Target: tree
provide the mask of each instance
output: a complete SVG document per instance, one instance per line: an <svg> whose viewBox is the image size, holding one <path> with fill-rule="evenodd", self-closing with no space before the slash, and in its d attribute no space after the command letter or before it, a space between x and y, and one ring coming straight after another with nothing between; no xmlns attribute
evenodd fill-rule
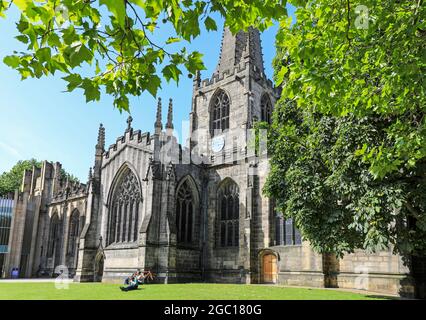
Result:
<svg viewBox="0 0 426 320"><path fill-rule="evenodd" d="M74 183L78 183L80 182L78 178L72 174L69 173L63 169L62 168L60 172L61 176L61 179L64 181L68 180L69 182Z"/></svg>
<svg viewBox="0 0 426 320"><path fill-rule="evenodd" d="M276 42L278 52L276 64L276 79L278 84L283 84L283 97L294 100L299 108L340 117L351 115L361 118L367 116L388 119L388 127L381 143L374 145L367 143L364 149L364 159L370 163L370 172L377 178L384 178L386 174L403 170L415 169L417 163L424 161L426 154L426 92L425 88L426 60L426 7L421 0L337 0L297 0L292 2L297 6L295 23L291 25L289 20L281 20Z"/></svg>
<svg viewBox="0 0 426 320"><path fill-rule="evenodd" d="M20 188L22 182L23 176L25 170L31 170L35 167L40 169L43 164L35 159L31 159L29 160L20 160L14 165L10 171L2 173L0 176L0 197L7 196L13 194L16 190ZM60 173L62 181L68 180L71 182L79 182L78 178L62 169Z"/></svg>
<svg viewBox="0 0 426 320"><path fill-rule="evenodd" d="M304 238L309 241L316 251L324 253L335 253L340 256L360 248L370 251L382 250L393 244L396 253L400 253L404 256L415 255L424 255L426 251L426 187L423 174L426 167L426 162L417 165L415 169L390 173L380 180L374 178L370 171L370 165L362 156L367 145L374 147L380 145L386 136L390 120L376 117L367 117L359 118L353 115L342 117L329 116L296 107L294 102L282 100L276 107L268 141L272 156L270 173L264 190L268 195L276 200L277 209L285 215L294 219Z"/></svg>
<svg viewBox="0 0 426 320"><path fill-rule="evenodd" d="M41 163L35 159L28 160L21 160L16 163L10 171L2 173L0 176L0 197L6 196L11 194L20 187L23 178L23 174L25 170L32 170L32 167L41 168Z"/></svg>
<svg viewBox="0 0 426 320"><path fill-rule="evenodd" d="M283 87L282 98L276 107L270 139L272 166L265 190L276 202L285 215L294 217L305 238L310 241L317 251L336 253L341 256L358 248L374 251L393 244L396 252L406 256L415 255L424 256L426 249L425 175L426 163L425 71L426 42L425 7L422 0L416 1L328 1L316 0L312 1L291 1L297 6L296 22L292 25L289 19L281 20L276 40L275 79Z"/></svg>
<svg viewBox="0 0 426 320"><path fill-rule="evenodd" d="M146 90L154 96L161 85L160 72L167 81L173 80L178 82L184 68L191 75L205 68L199 52L187 52L184 46L181 50L173 50L173 43L184 41L188 42L200 34L200 23L204 23L207 30L217 30L217 25L212 16L217 13L226 18L227 25L235 32L253 25L264 29L272 24L272 20L286 14L285 0L254 0L249 2L241 0L213 0L209 1L189 0L53 0L38 1L26 0L0 0L0 16L5 16L9 7L13 5L20 10L21 16L17 24L19 35L15 38L27 46L25 52L17 52L4 58L5 63L19 72L23 79L30 77L40 77L62 72L69 92L79 88L83 90L87 101L100 100L101 89L114 97L114 106L121 110L129 110L129 96L138 96ZM161 23L169 24L175 32L163 43L156 41ZM88 71L82 72L82 66L89 66Z"/></svg>

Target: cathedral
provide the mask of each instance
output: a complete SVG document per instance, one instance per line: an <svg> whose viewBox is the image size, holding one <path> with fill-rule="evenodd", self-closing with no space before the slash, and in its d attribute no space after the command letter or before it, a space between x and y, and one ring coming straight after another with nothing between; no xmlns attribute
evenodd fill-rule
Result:
<svg viewBox="0 0 426 320"><path fill-rule="evenodd" d="M372 254L359 250L340 259L333 256L315 253L290 219L285 219L274 210L273 200L261 193L268 173L268 154L261 149L253 147L253 122L258 121L270 122L272 111L281 93L265 75L260 35L259 31L252 28L234 35L224 27L219 62L211 78L203 81L198 74L194 76L188 141L179 144L173 133L173 101L158 101L154 133L142 132L133 128L131 116L123 126L123 134L109 147L105 146L105 128L100 125L94 152L94 162L86 184L70 182L61 176L61 163L43 162L42 167L24 172L21 189L15 193L15 198L8 253L5 259L3 277L10 277L11 271L18 268L20 277L50 277L65 272L77 282L122 282L124 278L138 269L153 271L159 283L194 282L218 282L251 284L264 283L299 286L353 288L395 294L413 291L412 279L400 256L392 254L392 249ZM162 108L167 108L168 114L163 127Z"/></svg>

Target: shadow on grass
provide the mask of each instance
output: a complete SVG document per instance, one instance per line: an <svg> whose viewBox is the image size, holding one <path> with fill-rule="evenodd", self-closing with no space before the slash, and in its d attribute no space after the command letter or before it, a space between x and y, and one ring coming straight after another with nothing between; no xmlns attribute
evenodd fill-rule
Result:
<svg viewBox="0 0 426 320"><path fill-rule="evenodd" d="M401 300L401 298L400 297L392 296L383 295L377 294L368 294L370 295L365 295L365 297L374 299L391 300ZM311 288L306 289L309 291L316 290L316 287L315 289ZM360 294L362 294L361 292Z"/></svg>
<svg viewBox="0 0 426 320"><path fill-rule="evenodd" d="M135 289L129 290L123 290L121 289L122 287L117 288L119 289L123 292L130 292L134 291L132 292L143 290L143 288L139 288L139 287Z"/></svg>
<svg viewBox="0 0 426 320"><path fill-rule="evenodd" d="M400 300L400 298L398 297L389 296L381 295L366 295L366 297L370 298L386 300Z"/></svg>

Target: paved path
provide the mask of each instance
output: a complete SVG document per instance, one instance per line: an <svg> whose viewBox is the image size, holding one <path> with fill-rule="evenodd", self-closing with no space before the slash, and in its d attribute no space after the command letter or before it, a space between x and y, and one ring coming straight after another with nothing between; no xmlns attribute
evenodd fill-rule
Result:
<svg viewBox="0 0 426 320"><path fill-rule="evenodd" d="M356 289L336 288L321 288L317 287L297 286L276 285L272 284L258 284L260 285L264 285L277 287L292 288L316 289L324 290L341 291L355 293L366 295L390 297L398 298L403 299L398 295L386 293L369 291L365 290Z"/></svg>
<svg viewBox="0 0 426 320"><path fill-rule="evenodd" d="M30 279L0 279L0 284L3 283L20 283L24 282L31 283L53 282L57 279L53 278L32 278ZM73 282L73 280L71 279L60 279L61 282Z"/></svg>

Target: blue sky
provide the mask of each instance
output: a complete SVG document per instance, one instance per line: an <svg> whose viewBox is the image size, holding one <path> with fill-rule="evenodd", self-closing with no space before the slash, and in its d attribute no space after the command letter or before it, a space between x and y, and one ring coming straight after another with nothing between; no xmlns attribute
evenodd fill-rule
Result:
<svg viewBox="0 0 426 320"><path fill-rule="evenodd" d="M29 79L21 81L18 73L2 63L3 57L22 47L15 38L17 34L14 23L19 15L13 10L8 13L8 19L0 19L1 42L0 49L0 173L9 170L18 160L34 158L40 160L59 161L67 171L75 175L84 183L87 179L88 171L94 160L94 151L99 123L103 123L106 129L106 147L115 142L116 138L122 135L126 127L127 112L121 113L113 108L111 96L103 94L99 102L86 103L81 90L77 90L71 93L65 93L66 83L61 78L60 74L39 79ZM163 123L166 119L168 99L174 98L174 121L176 130L180 133L182 121L187 121L191 106L192 82L184 73L178 86L172 82L168 84L164 81L158 95L163 99ZM185 46L190 50L197 50L204 54L204 62L207 68L202 74L202 78L210 78L218 62L222 32L223 19L216 17L218 32L208 32L202 29L202 35ZM133 128L152 132L155 119L156 101L148 92L138 97L130 97L131 111L133 119ZM277 26L273 26L262 34L262 41L266 73L271 79L273 72L271 64L275 54L274 41ZM170 36L170 30L163 26L162 36Z"/></svg>

